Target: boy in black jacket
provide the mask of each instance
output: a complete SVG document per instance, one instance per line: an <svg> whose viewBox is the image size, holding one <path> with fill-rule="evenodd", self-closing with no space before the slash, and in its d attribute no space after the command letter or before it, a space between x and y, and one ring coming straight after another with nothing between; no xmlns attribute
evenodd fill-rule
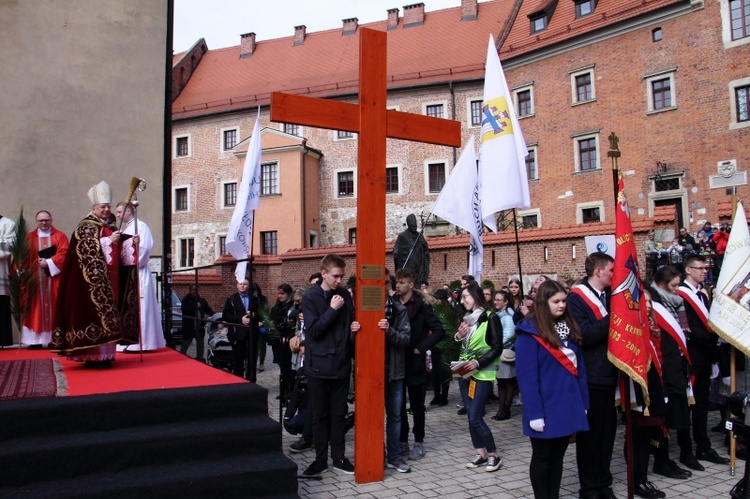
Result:
<svg viewBox="0 0 750 499"><path fill-rule="evenodd" d="M421 459L425 454L423 443L425 434L425 394L427 382L426 361L426 352L434 348L437 343L444 338L445 332L441 322L430 306L425 303L414 291L416 277L413 271L409 269L399 269L396 273L396 289L400 303L406 307L411 329L410 343L406 349L405 395L403 399L401 413L401 431L400 440L403 454L411 460ZM408 444L409 423L406 408L406 392L409 400L414 422L413 432L415 440L414 448L409 451Z"/></svg>
<svg viewBox="0 0 750 499"><path fill-rule="evenodd" d="M304 476L316 476L327 470L327 454L329 437L334 468L348 474L354 474L354 467L344 454L346 429L347 399L352 363L353 343L350 329L354 318L354 306L349 293L341 284L345 271L345 262L339 255L329 254L321 261L321 279L310 287L302 299L302 309L305 325L305 368L308 381L308 392L312 409L312 425L316 459L303 473Z"/></svg>

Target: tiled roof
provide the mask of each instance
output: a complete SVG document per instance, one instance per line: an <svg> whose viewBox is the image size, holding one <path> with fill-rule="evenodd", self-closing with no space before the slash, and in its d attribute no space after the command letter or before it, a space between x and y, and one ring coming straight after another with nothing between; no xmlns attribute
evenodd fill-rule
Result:
<svg viewBox="0 0 750 499"><path fill-rule="evenodd" d="M593 14L576 19L575 14L575 4L572 0L524 0L515 22L508 36L502 44L499 52L501 61L596 30L605 26L631 18L672 4L688 2L685 0L598 0ZM529 15L540 11L555 1L557 4L545 30L532 34Z"/></svg>
<svg viewBox="0 0 750 499"><path fill-rule="evenodd" d="M301 45L293 46L294 36L257 42L251 56L240 59L241 46L207 51L183 91L173 103L173 119L180 119L268 104L271 92L278 91L322 97L356 94L358 82L359 35L342 35L342 28L308 33ZM396 29L387 30L387 20L359 26L388 32L388 62L389 88L394 88L483 78L487 47L490 33L497 41L517 0L497 0L478 4L477 20L461 21L461 7L425 13L423 25L404 28L402 16Z"/></svg>
<svg viewBox="0 0 750 499"><path fill-rule="evenodd" d="M718 210L718 214L719 218L723 221L730 221L731 223L733 217L732 202L730 199L725 201L720 201L717 206ZM745 208L746 217L750 219L750 206Z"/></svg>
<svg viewBox="0 0 750 499"><path fill-rule="evenodd" d="M675 205L667 205L665 206L658 206L654 207L653 214L653 220L656 222L670 222L676 220L676 213L677 213Z"/></svg>

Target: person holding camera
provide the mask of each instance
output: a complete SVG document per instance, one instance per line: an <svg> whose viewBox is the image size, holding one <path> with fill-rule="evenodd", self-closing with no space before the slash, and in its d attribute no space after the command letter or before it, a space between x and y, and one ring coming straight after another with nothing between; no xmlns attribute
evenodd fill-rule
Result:
<svg viewBox="0 0 750 499"><path fill-rule="evenodd" d="M729 224L726 222L722 222L719 231L714 234L712 239L715 247L715 257L714 268L715 270L714 275L717 279L722 267L724 256L727 248L730 230Z"/></svg>

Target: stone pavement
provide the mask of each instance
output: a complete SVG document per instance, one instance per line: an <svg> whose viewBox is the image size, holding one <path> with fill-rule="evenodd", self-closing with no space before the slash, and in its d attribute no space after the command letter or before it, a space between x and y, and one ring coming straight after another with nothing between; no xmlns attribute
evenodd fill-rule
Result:
<svg viewBox="0 0 750 499"><path fill-rule="evenodd" d="M488 403L486 420L493 432L503 464L495 473L486 473L483 468L469 470L464 465L474 457L465 416L458 416L456 404L461 400L455 382L451 387L448 406L428 406L425 443L426 457L412 463L412 473L402 474L386 468L383 482L356 484L353 476L340 473L329 464L329 471L323 473L321 480L299 479L299 497L312 498L356 497L374 498L397 497L401 499L449 496L453 499L478 497L521 498L534 497L528 477L531 448L529 439L523 435L521 425L521 407L513 407L511 419L499 422L488 419L497 409L497 403ZM649 479L670 497L697 498L728 497L731 489L744 472L744 461L737 460L735 477L730 475L729 465L717 465L707 462L701 462L707 470L703 472L693 471L693 476L686 480L669 479L649 472ZM627 498L626 469L623 454L624 426L620 423L611 469L614 476L613 489L618 498ZM278 369L268 358L266 362L266 370L258 375L258 383L269 390L269 417L279 421L278 386ZM566 452L561 497L578 498L578 484L574 444ZM299 438L282 431L284 452L299 465L299 474L314 460L314 450L298 454L290 453L287 447ZM728 448L723 445L723 434L710 433L714 447L720 455L728 457ZM351 431L347 434L347 457L354 462L353 435ZM718 422L718 413L713 411L709 413L709 429ZM676 439L670 447L672 458L678 457ZM427 404L432 399L432 392L427 392Z"/></svg>

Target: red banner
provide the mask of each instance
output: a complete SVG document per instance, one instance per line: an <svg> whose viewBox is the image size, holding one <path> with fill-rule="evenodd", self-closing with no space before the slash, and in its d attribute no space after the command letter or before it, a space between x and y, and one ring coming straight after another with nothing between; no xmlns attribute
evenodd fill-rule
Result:
<svg viewBox="0 0 750 499"><path fill-rule="evenodd" d="M616 247L612 286L610 324L608 347L608 359L634 381L643 387L645 399L648 404L648 393L647 374L651 361L649 352L650 332L642 283L637 258L637 250L633 234L628 203L624 191L624 180L620 172L618 186L618 194L616 210Z"/></svg>

